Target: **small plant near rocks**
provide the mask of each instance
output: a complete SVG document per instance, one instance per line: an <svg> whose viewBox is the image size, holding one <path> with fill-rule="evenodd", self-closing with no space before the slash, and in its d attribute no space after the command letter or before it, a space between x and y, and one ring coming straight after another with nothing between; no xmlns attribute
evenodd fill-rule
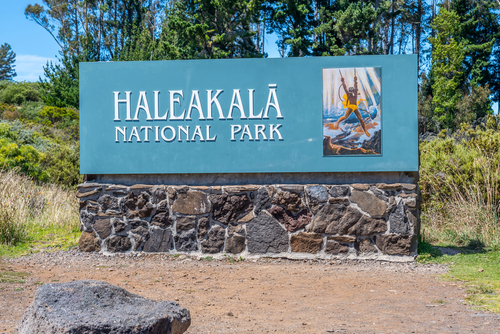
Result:
<svg viewBox="0 0 500 334"><path fill-rule="evenodd" d="M16 272L9 270L5 270L7 271L0 271L0 283L25 283L24 279L30 274L26 272Z"/></svg>
<svg viewBox="0 0 500 334"><path fill-rule="evenodd" d="M202 256L201 260L210 261L214 260L214 257L210 256L205 257L203 258Z"/></svg>

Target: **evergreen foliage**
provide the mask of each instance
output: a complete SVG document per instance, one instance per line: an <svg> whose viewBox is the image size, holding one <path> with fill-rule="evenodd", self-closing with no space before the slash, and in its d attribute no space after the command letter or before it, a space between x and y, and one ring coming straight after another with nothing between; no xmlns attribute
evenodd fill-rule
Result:
<svg viewBox="0 0 500 334"><path fill-rule="evenodd" d="M15 59L16 55L13 51L10 45L5 43L0 46L0 80L12 80L17 75L14 68Z"/></svg>

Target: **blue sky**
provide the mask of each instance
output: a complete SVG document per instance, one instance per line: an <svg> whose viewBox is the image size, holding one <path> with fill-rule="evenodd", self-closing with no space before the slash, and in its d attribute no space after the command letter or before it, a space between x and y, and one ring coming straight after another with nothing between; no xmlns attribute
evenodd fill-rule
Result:
<svg viewBox="0 0 500 334"><path fill-rule="evenodd" d="M42 3L40 0L0 0L0 33L0 44L6 43L10 44L16 55L15 69L17 74L15 81L37 81L40 76L43 76L43 66L49 61L56 61L59 54L59 47L50 34L45 30L32 21L27 19L24 14L24 10L28 4ZM280 57L275 42L275 37L270 35L265 47L270 57Z"/></svg>

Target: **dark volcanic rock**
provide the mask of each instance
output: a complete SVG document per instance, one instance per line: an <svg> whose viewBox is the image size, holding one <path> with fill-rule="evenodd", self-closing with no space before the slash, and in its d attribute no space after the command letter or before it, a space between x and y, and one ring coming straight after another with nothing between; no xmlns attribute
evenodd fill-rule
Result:
<svg viewBox="0 0 500 334"><path fill-rule="evenodd" d="M381 219L376 219L365 216L362 216L360 220L354 226L350 228L347 234L351 235L362 236L367 236L380 233L387 231L387 224L385 220Z"/></svg>
<svg viewBox="0 0 500 334"><path fill-rule="evenodd" d="M110 235L112 231L112 227L110 221L110 219L97 219L94 224L94 229L100 238L103 239L107 238Z"/></svg>
<svg viewBox="0 0 500 334"><path fill-rule="evenodd" d="M328 254L336 255L340 254L344 254L348 253L349 249L349 247L348 246L335 241L328 238L327 241L325 249L325 253Z"/></svg>
<svg viewBox="0 0 500 334"><path fill-rule="evenodd" d="M121 220L115 218L114 220L113 218L113 224L112 222L114 229L115 233L120 233L126 230L127 226L127 224Z"/></svg>
<svg viewBox="0 0 500 334"><path fill-rule="evenodd" d="M262 211L259 215L255 217L248 222L246 227L247 237L247 245L249 253L279 253L288 251L289 243L288 234L273 217L264 211Z"/></svg>
<svg viewBox="0 0 500 334"><path fill-rule="evenodd" d="M122 206L126 214L127 218L142 218L149 217L153 211L153 206L150 202L150 195L146 192L142 192L137 196L131 191L122 201Z"/></svg>
<svg viewBox="0 0 500 334"><path fill-rule="evenodd" d="M167 252L171 249L172 239L172 233L169 229L164 229L152 228L150 231L150 235L144 245L143 250L145 252Z"/></svg>
<svg viewBox="0 0 500 334"><path fill-rule="evenodd" d="M117 197L106 194L98 198L98 202L101 206L102 211L104 212L108 210L120 210L120 209Z"/></svg>
<svg viewBox="0 0 500 334"><path fill-rule="evenodd" d="M165 200L167 197L167 193L164 186L156 186L151 190L152 198L151 202L154 204L160 203L160 202Z"/></svg>
<svg viewBox="0 0 500 334"><path fill-rule="evenodd" d="M208 217L203 217L198 220L198 235L197 235L199 240L205 238L210 227L210 222Z"/></svg>
<svg viewBox="0 0 500 334"><path fill-rule="evenodd" d="M81 224L83 227L83 231L87 232L91 232L92 230L92 226L94 222L95 218L95 215L91 213L89 213L85 211L81 211L80 214L80 218Z"/></svg>
<svg viewBox="0 0 500 334"><path fill-rule="evenodd" d="M377 249L370 239L366 238L362 239L359 239L354 245L358 253L373 253L377 252Z"/></svg>
<svg viewBox="0 0 500 334"><path fill-rule="evenodd" d="M298 234L292 235L290 241L292 253L293 252L311 253L314 254L320 251L323 242L322 238L320 234L299 232Z"/></svg>
<svg viewBox="0 0 500 334"><path fill-rule="evenodd" d="M342 202L338 203L330 203L326 204L320 209L316 215L313 220L310 229L309 227L310 232L321 233L325 233L326 227L335 221L339 221L345 214L348 202Z"/></svg>
<svg viewBox="0 0 500 334"><path fill-rule="evenodd" d="M198 250L198 246L196 232L194 229L189 231L185 231L180 234L178 234L174 237L175 245L177 251L187 252L196 251Z"/></svg>
<svg viewBox="0 0 500 334"><path fill-rule="evenodd" d="M325 203L328 199L328 193L326 187L318 185L314 186L309 186L306 188L306 192L309 198L309 203L312 204Z"/></svg>
<svg viewBox="0 0 500 334"><path fill-rule="evenodd" d="M23 314L19 330L19 334L67 334L80 333L90 334L105 333L126 334L130 333L139 334L153 333L158 334L177 334L184 333L190 325L190 314L188 310L180 307L178 303L167 301L153 301L133 294L123 289L104 282L87 280L64 283L51 283L40 286L36 291L33 302Z"/></svg>
<svg viewBox="0 0 500 334"><path fill-rule="evenodd" d="M177 218L176 229L177 233L182 233L180 232L185 231L193 229L196 227L196 219L195 217L191 217L187 216L189 217L179 217Z"/></svg>
<svg viewBox="0 0 500 334"><path fill-rule="evenodd" d="M210 200L212 204L213 208L213 219L225 225L234 221L239 217L247 213L253 209L253 205L247 195L236 195L218 194L210 195Z"/></svg>
<svg viewBox="0 0 500 334"><path fill-rule="evenodd" d="M124 252L129 251L132 246L131 242L129 238L124 236L114 236L106 240L107 251L114 253L119 252Z"/></svg>
<svg viewBox="0 0 500 334"><path fill-rule="evenodd" d="M311 222L311 212L305 209L301 211L295 216L289 211L284 209L277 205L267 211L272 214L278 221L284 225L288 231L293 232L297 231L303 228Z"/></svg>
<svg viewBox="0 0 500 334"><path fill-rule="evenodd" d="M151 224L162 228L169 227L173 224L173 221L169 215L168 211L166 212L162 212L155 214L151 220Z"/></svg>
<svg viewBox="0 0 500 334"><path fill-rule="evenodd" d="M95 233L96 232L82 232L82 233L79 240L79 247L80 251L85 252L99 252L101 248L100 245L99 240Z"/></svg>
<svg viewBox="0 0 500 334"><path fill-rule="evenodd" d="M269 207L271 198L268 191L265 187L261 187L257 192L257 194L254 202L255 204L255 213L258 214L262 209L266 209Z"/></svg>
<svg viewBox="0 0 500 334"><path fill-rule="evenodd" d="M412 244L416 241L416 236L407 236L391 234L381 235L375 237L375 241L376 245L384 254L393 255L410 255L411 253Z"/></svg>
<svg viewBox="0 0 500 334"><path fill-rule="evenodd" d="M338 220L334 220L326 227L325 233L330 234L339 234L343 235L347 233L350 228L358 222L362 215L358 210L352 207L348 207L343 217Z"/></svg>
<svg viewBox="0 0 500 334"><path fill-rule="evenodd" d="M404 201L400 201L395 210L389 215L390 231L391 233L409 235L407 234L411 234L411 227L408 221L403 202Z"/></svg>
<svg viewBox="0 0 500 334"><path fill-rule="evenodd" d="M343 186L332 186L329 191L329 194L333 197L344 197L349 195L350 190L349 186L345 186L341 185Z"/></svg>
<svg viewBox="0 0 500 334"><path fill-rule="evenodd" d="M286 208L287 210L292 211L297 211L301 209L302 203L299 194L287 191L283 191L278 193L277 193L272 200L272 204L280 205Z"/></svg>
<svg viewBox="0 0 500 334"><path fill-rule="evenodd" d="M225 252L229 253L236 254L243 252L245 249L245 237L241 235L235 234L234 234L226 240L225 251Z"/></svg>
<svg viewBox="0 0 500 334"><path fill-rule="evenodd" d="M182 214L191 215L195 215L204 214L210 212L210 204L206 194L202 192L198 191L186 191L188 192L178 194L177 198L174 203L172 207L172 211Z"/></svg>
<svg viewBox="0 0 500 334"><path fill-rule="evenodd" d="M211 254L221 252L224 245L225 235L225 229L218 225L214 225L210 231L209 231L207 239L201 241L202 252Z"/></svg>

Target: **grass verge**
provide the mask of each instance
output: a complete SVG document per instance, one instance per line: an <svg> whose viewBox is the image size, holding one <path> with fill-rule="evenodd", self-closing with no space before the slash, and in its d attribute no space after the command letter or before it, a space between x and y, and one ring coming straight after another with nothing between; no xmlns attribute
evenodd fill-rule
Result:
<svg viewBox="0 0 500 334"><path fill-rule="evenodd" d="M500 313L500 251L478 252L471 248L454 248L462 253L453 256L447 255L443 255L439 248L431 245L424 241L419 244L419 253L418 262L423 263L428 263L449 264L450 268L449 272L441 276L443 279L463 282L467 290L465 301L475 309L486 310L491 312Z"/></svg>

